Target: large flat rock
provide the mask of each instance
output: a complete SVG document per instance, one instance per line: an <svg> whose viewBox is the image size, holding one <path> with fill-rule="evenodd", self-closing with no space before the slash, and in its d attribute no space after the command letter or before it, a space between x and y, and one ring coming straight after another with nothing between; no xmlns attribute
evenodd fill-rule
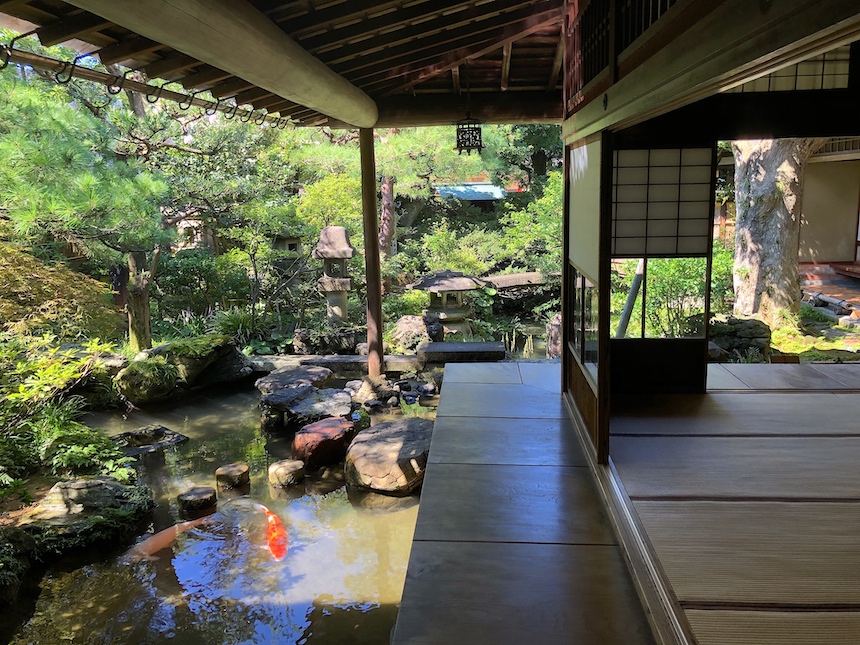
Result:
<svg viewBox="0 0 860 645"><path fill-rule="evenodd" d="M307 395L286 408L294 423L305 424L327 417L344 417L350 415L352 411L352 399L349 393L343 390L331 389L314 390Z"/></svg>
<svg viewBox="0 0 860 645"><path fill-rule="evenodd" d="M257 389L265 395L287 387L294 387L304 384L318 387L324 384L332 375L332 371L324 367L309 365L300 365L302 366L287 367L275 370L266 376L262 377L255 382Z"/></svg>
<svg viewBox="0 0 860 645"><path fill-rule="evenodd" d="M419 487L423 481L433 428L433 421L417 418L405 418L380 423L358 433L348 448L344 469L346 480L349 485L382 493L396 495L406 495Z"/></svg>

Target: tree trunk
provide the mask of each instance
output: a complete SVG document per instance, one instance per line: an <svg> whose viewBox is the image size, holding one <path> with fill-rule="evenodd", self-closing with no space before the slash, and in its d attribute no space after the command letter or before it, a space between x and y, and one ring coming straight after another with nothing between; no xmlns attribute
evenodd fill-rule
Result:
<svg viewBox="0 0 860 645"><path fill-rule="evenodd" d="M156 272L160 255L160 249L154 249L150 263L147 267L146 253L142 251L129 252L128 257L129 272L127 309L129 329L129 344L131 349L136 352L152 347L150 300L149 296L152 280Z"/></svg>
<svg viewBox="0 0 860 645"><path fill-rule="evenodd" d="M756 315L773 327L784 323L786 315L799 312L800 294L798 275L799 238L803 181L806 161L826 139L792 139L736 141L732 145L735 161L736 218L734 267L735 315Z"/></svg>
<svg viewBox="0 0 860 645"><path fill-rule="evenodd" d="M384 256L389 257L394 254L396 242L396 214L394 204L394 188L395 178L388 176L381 177L381 205L379 239L380 251Z"/></svg>

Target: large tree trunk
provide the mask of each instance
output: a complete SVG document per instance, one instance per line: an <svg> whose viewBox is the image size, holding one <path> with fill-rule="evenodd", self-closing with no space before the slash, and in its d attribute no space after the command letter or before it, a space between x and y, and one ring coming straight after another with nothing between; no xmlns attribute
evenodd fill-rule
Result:
<svg viewBox="0 0 860 645"><path fill-rule="evenodd" d="M394 188L395 178L388 176L381 177L381 204L379 237L380 251L384 256L389 257L396 252L396 215L394 203Z"/></svg>
<svg viewBox="0 0 860 645"><path fill-rule="evenodd" d="M135 251L128 254L129 277L128 286L128 300L127 307L129 330L129 344L131 349L136 352L152 347L150 300L150 291L153 278L157 269L160 253L160 249L155 249L148 266L145 251Z"/></svg>
<svg viewBox="0 0 860 645"><path fill-rule="evenodd" d="M732 144L735 161L735 183L737 216L735 234L734 283L735 299L734 311L736 315L756 315L772 326L778 326L784 322L786 314L795 314L799 311L800 293L798 278L798 264L800 221L804 170L809 157L826 140L814 138L737 141Z"/></svg>

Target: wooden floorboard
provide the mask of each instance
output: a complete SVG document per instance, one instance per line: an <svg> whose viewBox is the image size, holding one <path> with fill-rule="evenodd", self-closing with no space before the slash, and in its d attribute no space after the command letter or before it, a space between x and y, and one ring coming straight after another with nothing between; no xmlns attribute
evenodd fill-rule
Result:
<svg viewBox="0 0 860 645"><path fill-rule="evenodd" d="M520 645L534 643L577 643L583 645L649 645L655 641L603 506L584 452L561 400L559 362L549 363L447 364L400 610L393 640L394 645Z"/></svg>

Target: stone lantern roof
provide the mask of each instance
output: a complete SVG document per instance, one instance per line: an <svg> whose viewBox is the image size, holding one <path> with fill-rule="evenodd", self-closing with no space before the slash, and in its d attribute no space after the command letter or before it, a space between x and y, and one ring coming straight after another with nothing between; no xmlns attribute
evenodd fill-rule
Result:
<svg viewBox="0 0 860 645"><path fill-rule="evenodd" d="M408 285L408 288L413 289L425 290L431 293L446 293L469 291L490 286L488 282L479 278L454 271L444 270L423 277Z"/></svg>
<svg viewBox="0 0 860 645"><path fill-rule="evenodd" d="M350 243L347 231L343 226L328 226L321 231L318 243L312 254L315 259L347 259L352 258L355 254L355 249Z"/></svg>

